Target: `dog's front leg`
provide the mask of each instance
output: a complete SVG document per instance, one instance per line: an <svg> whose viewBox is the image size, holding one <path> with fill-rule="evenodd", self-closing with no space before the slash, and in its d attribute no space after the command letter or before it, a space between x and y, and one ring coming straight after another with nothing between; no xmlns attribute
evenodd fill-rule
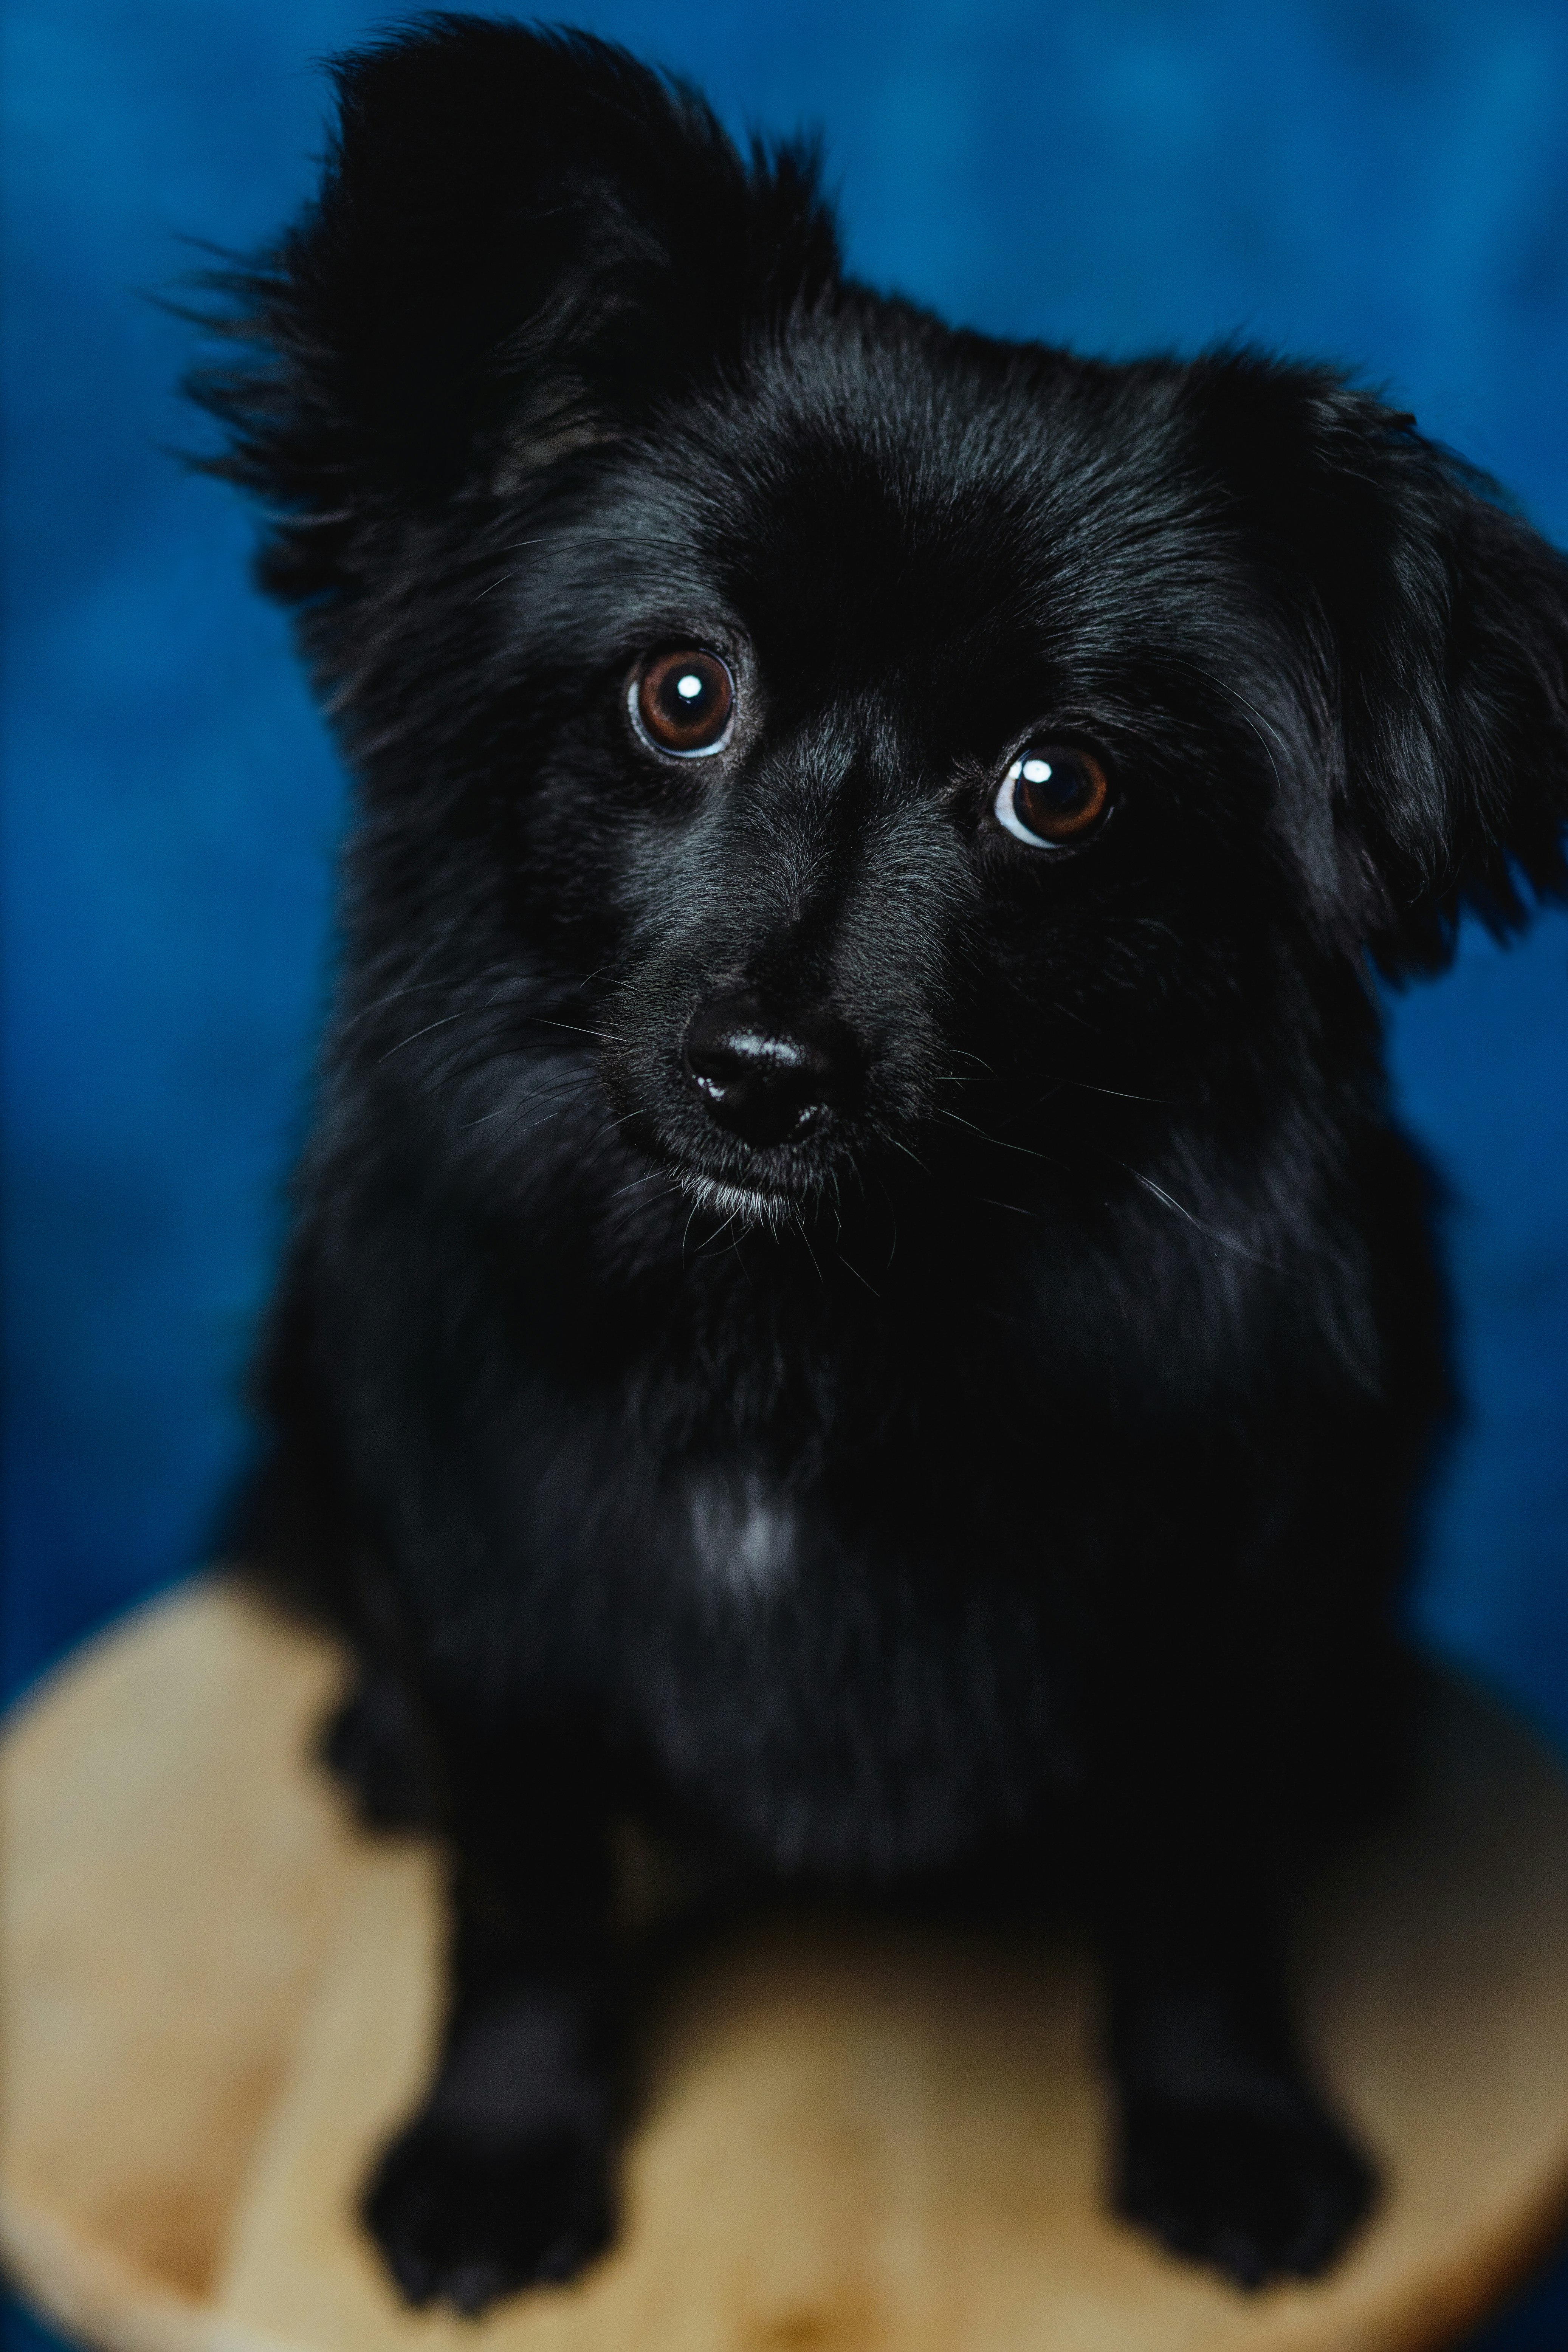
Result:
<svg viewBox="0 0 1568 2352"><path fill-rule="evenodd" d="M612 1886L606 1813L591 1767L568 1744L532 1742L524 1753L488 1751L468 1740L441 1742L450 1789L452 1935L449 2009L437 2071L424 2105L383 2157L366 2192L365 2217L401 2288L413 2304L446 2300L469 2315L525 2284L570 2278L605 2245L611 2231L616 2024L611 1936Z"/></svg>
<svg viewBox="0 0 1568 2352"><path fill-rule="evenodd" d="M1376 2192L1373 2168L1324 2104L1300 2053L1289 2014L1277 1897L1266 1876L1247 1865L1224 1833L1223 1816L1179 1821L1162 1804L1159 1837L1131 1836L1104 1904L1109 2055L1117 2102L1114 2198L1118 2210L1182 2255L1213 2264L1247 2289L1282 2276L1312 2276L1326 2267L1367 2213Z"/></svg>

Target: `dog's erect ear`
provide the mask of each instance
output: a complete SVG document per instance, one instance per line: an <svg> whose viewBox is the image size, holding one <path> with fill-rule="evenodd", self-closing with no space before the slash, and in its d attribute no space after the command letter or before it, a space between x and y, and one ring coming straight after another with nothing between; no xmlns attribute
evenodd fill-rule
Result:
<svg viewBox="0 0 1568 2352"><path fill-rule="evenodd" d="M740 156L701 99L592 36L444 14L335 64L340 115L318 199L275 252L216 281L232 306L212 325L241 348L236 362L195 375L189 389L227 427L229 452L212 468L259 493L280 517L263 572L272 592L300 601L340 586L379 522L468 489L485 494L569 447L635 426L663 398L738 352L748 332L819 294L838 270L835 235L808 151L788 145Z"/></svg>
<svg viewBox="0 0 1568 2352"><path fill-rule="evenodd" d="M1496 487L1415 431L1414 422L1332 375L1232 353L1198 364L1192 382L1211 478L1223 484L1249 547L1310 656L1316 735L1332 804L1340 916L1391 977L1439 971L1451 960L1459 914L1467 905L1500 935L1527 921L1532 896L1568 898L1568 562L1509 509Z"/></svg>

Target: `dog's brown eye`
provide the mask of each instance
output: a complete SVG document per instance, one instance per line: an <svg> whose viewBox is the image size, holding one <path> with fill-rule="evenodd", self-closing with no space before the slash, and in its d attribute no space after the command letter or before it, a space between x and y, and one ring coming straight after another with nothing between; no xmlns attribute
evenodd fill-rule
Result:
<svg viewBox="0 0 1568 2352"><path fill-rule="evenodd" d="M682 757L710 755L721 748L729 733L735 698L733 682L725 663L711 652L687 648L658 655L644 665L634 680L631 696L634 717L647 739L660 750Z"/></svg>
<svg viewBox="0 0 1568 2352"><path fill-rule="evenodd" d="M1103 769L1089 752L1072 745L1029 746L1008 768L998 789L994 805L997 820L1009 834L1034 849L1067 847L1088 835L1104 817L1110 803L1110 787Z"/></svg>

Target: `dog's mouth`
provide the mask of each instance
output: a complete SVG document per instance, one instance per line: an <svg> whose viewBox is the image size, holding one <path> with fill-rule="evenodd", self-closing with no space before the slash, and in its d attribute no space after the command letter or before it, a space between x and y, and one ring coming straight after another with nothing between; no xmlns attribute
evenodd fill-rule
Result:
<svg viewBox="0 0 1568 2352"><path fill-rule="evenodd" d="M797 1219L813 1195L811 1190L790 1190L743 1183L710 1174L682 1160L666 1164L681 1191L701 1210L723 1227L736 1225L743 1229L766 1228L775 1232Z"/></svg>
<svg viewBox="0 0 1568 2352"><path fill-rule="evenodd" d="M656 1116L627 1127L651 1160L702 1213L742 1228L764 1227L775 1231L810 1218L819 1202L839 1192L839 1178L851 1162L850 1140L842 1119L827 1117L813 1121L810 1131L789 1142L752 1147L718 1130L691 1132L686 1122Z"/></svg>

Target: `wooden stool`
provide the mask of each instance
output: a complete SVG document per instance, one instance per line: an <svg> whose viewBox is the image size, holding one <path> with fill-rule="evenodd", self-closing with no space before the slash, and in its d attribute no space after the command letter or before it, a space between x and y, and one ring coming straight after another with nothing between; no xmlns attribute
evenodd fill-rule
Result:
<svg viewBox="0 0 1568 2352"><path fill-rule="evenodd" d="M1447 2343L1520 2274L1568 2208L1568 1788L1531 1739L1472 1696L1438 1693L1415 1814L1333 1874L1306 1906L1300 1949L1306 2014L1326 2075L1385 2164L1389 2192L1374 2222L1328 2281L1246 2297L1156 2252L1103 2210L1105 2100L1092 2063L1092 1971L1068 1941L1032 1953L931 1931L773 1929L699 1968L667 2010L651 2060L651 2094L626 2161L624 2238L584 2282L510 2300L479 2324L400 2306L353 2217L366 2160L416 2095L432 2039L437 1940L437 1861L423 1843L359 1836L305 1755L342 1668L330 1647L216 1582L151 1608L89 1649L18 1716L5 1741L5 2139L0 2248L25 2291L66 2330L121 2352L1382 2352Z"/></svg>

